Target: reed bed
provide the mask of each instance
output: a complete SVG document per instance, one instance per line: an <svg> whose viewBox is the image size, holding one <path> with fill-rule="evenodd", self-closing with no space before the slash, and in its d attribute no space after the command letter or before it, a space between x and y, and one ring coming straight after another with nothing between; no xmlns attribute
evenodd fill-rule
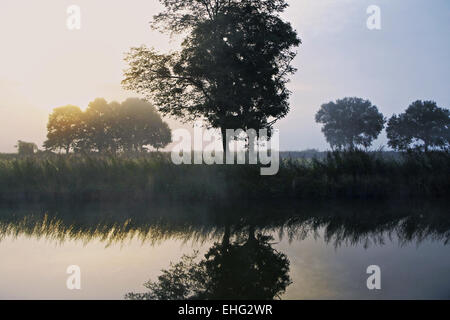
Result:
<svg viewBox="0 0 450 320"><path fill-rule="evenodd" d="M29 201L52 200L97 201L146 201L160 199L175 201L202 201L235 200L256 201L260 199L327 199L378 198L448 198L450 191L450 157L448 152L407 153L398 158L384 157L382 153L368 153L360 151L329 153L321 159L282 159L278 174L274 176L261 176L259 165L173 165L166 154L104 156L96 155L40 155L22 158L16 157L0 157L0 201Z"/></svg>

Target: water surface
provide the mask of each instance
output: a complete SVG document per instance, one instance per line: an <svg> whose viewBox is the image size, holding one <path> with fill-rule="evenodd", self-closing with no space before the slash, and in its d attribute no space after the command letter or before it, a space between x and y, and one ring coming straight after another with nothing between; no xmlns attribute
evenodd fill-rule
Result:
<svg viewBox="0 0 450 320"><path fill-rule="evenodd" d="M210 287L203 298L211 298L235 293L238 298L260 299L262 294L284 299L450 299L450 216L445 203L395 203L353 202L348 203L294 204L287 206L276 204L246 204L219 206L185 206L166 204L140 206L112 205L91 205L87 206L47 204L28 206L9 206L0 208L0 299L123 299L126 293L144 293L149 291L142 285L149 280L156 280L162 269L168 269L171 263L181 262L183 256L198 252L196 261L203 261L205 253L210 255L207 274ZM366 268L371 265L379 265L382 273L382 290L368 290ZM66 285L68 265L78 265L81 269L81 290L68 290Z"/></svg>

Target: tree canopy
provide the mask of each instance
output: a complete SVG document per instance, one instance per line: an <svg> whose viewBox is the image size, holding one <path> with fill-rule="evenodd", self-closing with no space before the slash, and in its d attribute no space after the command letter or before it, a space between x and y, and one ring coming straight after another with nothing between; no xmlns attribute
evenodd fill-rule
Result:
<svg viewBox="0 0 450 320"><path fill-rule="evenodd" d="M435 101L423 101L419 100L414 102L407 108L405 112L399 115L393 115L388 122L387 131L388 141L389 146L397 150L405 150L413 148L417 148L426 151L433 149L448 149L450 141L450 113L449 109L439 108Z"/></svg>
<svg viewBox="0 0 450 320"><path fill-rule="evenodd" d="M324 133L327 141L333 149L353 149L359 146L366 148L370 147L373 141L377 138L384 127L385 121L384 117L370 101L354 97L347 97L334 102L330 102L322 105L316 116L316 122L323 124L322 132Z"/></svg>
<svg viewBox="0 0 450 320"><path fill-rule="evenodd" d="M285 0L204 0L161 0L167 10L155 16L152 24L154 28L171 33L186 33L180 51L165 54L144 46L131 49L126 58L129 67L125 72L124 87L142 94L154 103L163 114L174 116L186 121L202 118L213 128L220 128L224 137L226 129L271 129L274 123L289 112L288 100L290 93L286 87L288 76L297 70L290 64L296 55L292 49L301 43L291 25L281 19L280 15L287 6Z"/></svg>
<svg viewBox="0 0 450 320"><path fill-rule="evenodd" d="M98 98L91 102L84 113L79 107L69 106L55 108L49 118L47 139L43 146L48 150L63 150L67 153L71 150L78 152L95 152L106 153L127 152L146 152L148 145L157 149L163 148L171 142L171 131L167 124L161 118L157 111L150 103L138 98L130 98L121 103L113 102L108 103L104 98Z"/></svg>

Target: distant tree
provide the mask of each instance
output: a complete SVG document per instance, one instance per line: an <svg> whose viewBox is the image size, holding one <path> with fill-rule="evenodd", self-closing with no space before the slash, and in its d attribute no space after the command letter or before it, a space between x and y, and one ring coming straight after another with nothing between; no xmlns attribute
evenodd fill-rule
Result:
<svg viewBox="0 0 450 320"><path fill-rule="evenodd" d="M408 107L406 111L398 116L394 114L388 122L387 131L388 141L389 146L397 150L406 150L414 147L426 151L433 149L448 149L450 142L450 113L449 109L439 108L435 101L421 101L419 100L414 102Z"/></svg>
<svg viewBox="0 0 450 320"><path fill-rule="evenodd" d="M385 121L384 117L370 101L354 97L348 97L336 101L323 104L316 115L316 122L324 125L322 129L327 141L333 149L355 149L358 145L366 148L370 147L373 141L377 138L384 127Z"/></svg>
<svg viewBox="0 0 450 320"><path fill-rule="evenodd" d="M18 150L18 154L22 156L29 156L35 154L38 150L38 148L36 144L31 142L26 142L19 140L16 146L15 146Z"/></svg>
<svg viewBox="0 0 450 320"><path fill-rule="evenodd" d="M65 150L68 154L72 148L75 148L79 134L80 127L82 119L82 112L80 108L76 106L69 105L66 106L55 108L49 117L47 128L48 132L47 135L47 139L44 143L44 148L47 150Z"/></svg>
<svg viewBox="0 0 450 320"><path fill-rule="evenodd" d="M163 114L175 116L185 121L202 118L213 128L220 128L224 138L226 129L270 129L277 120L286 116L289 110L288 100L290 93L286 87L288 76L297 70L290 65L296 54L292 49L301 43L290 24L282 20L280 15L288 5L285 0L207 0L203 1L191 0L161 0L167 11L154 17L153 27L163 31L188 34L182 43L182 48L180 52L165 54L144 47L132 48L126 59L130 68L125 72L124 87L146 95ZM223 137L224 150L229 148Z"/></svg>
<svg viewBox="0 0 450 320"><path fill-rule="evenodd" d="M116 153L118 148L116 135L118 131L114 130L117 124L120 105L116 103L108 103L104 98L98 98L91 102L90 102L86 110L83 115L83 128L78 146L81 150L86 149L103 153L109 152Z"/></svg>
<svg viewBox="0 0 450 320"><path fill-rule="evenodd" d="M125 151L129 151L140 152L145 151L147 146L151 146L157 149L163 148L171 142L171 131L166 123L162 121L161 117L153 105L141 99L135 98L130 98L123 102L120 107L118 115L119 117L117 122L119 132L120 142Z"/></svg>

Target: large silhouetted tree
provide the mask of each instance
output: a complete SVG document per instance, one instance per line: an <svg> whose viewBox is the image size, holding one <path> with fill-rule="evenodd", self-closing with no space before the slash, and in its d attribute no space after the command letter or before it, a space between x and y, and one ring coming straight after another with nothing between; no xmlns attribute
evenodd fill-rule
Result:
<svg viewBox="0 0 450 320"><path fill-rule="evenodd" d="M47 128L48 131L47 136L47 140L43 143L46 150L65 150L67 154L73 148L75 148L79 134L80 126L82 119L82 112L80 108L72 105L55 108L49 117Z"/></svg>
<svg viewBox="0 0 450 320"><path fill-rule="evenodd" d="M301 43L290 24L282 20L280 15L287 6L286 0L161 0L167 10L154 17L152 27L172 33L182 33L186 34L180 52L165 54L144 47L132 48L126 59L129 65L123 81L124 87L143 94L154 103L163 114L175 116L186 121L202 118L213 128L220 128L224 137L226 129L271 129L273 124L289 112L288 98L290 93L286 87L289 75L296 70L290 65L296 54L292 49ZM224 149L228 148L223 138Z"/></svg>
<svg viewBox="0 0 450 320"><path fill-rule="evenodd" d="M316 115L316 122L323 124L322 132L324 133L327 141L333 149L354 149L359 146L366 148L370 147L373 141L377 138L384 127L385 121L384 117L370 101L354 97L347 97L336 101L323 104Z"/></svg>
<svg viewBox="0 0 450 320"><path fill-rule="evenodd" d="M412 103L405 112L399 115L393 115L388 123L387 130L387 135L389 140L388 145L397 150L406 150L414 147L426 151L433 149L448 149L450 142L450 110L438 107L434 101L421 101L419 100Z"/></svg>

